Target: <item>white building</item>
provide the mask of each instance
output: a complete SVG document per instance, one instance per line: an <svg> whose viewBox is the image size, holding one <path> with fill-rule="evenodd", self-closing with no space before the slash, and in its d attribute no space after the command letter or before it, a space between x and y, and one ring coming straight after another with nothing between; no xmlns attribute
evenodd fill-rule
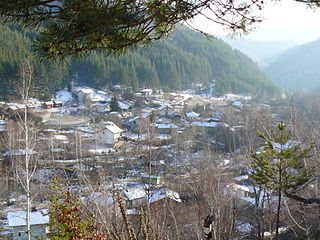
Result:
<svg viewBox="0 0 320 240"><path fill-rule="evenodd" d="M95 137L98 142L104 144L108 144L113 145L118 142L122 132L124 131L114 123L110 123L103 128L95 133Z"/></svg>
<svg viewBox="0 0 320 240"><path fill-rule="evenodd" d="M48 225L49 223L49 218L48 209L41 209L43 210L39 210L31 211L30 216L31 238L32 240L46 238L47 233L49 233ZM15 211L13 212L9 212L7 216L8 221L8 225L13 231L13 239L16 240L27 240L26 227L26 211Z"/></svg>

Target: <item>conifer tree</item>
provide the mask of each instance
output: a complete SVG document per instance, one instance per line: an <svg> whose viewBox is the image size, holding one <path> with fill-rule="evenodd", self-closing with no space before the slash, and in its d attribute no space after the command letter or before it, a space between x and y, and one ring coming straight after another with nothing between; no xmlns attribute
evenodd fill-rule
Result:
<svg viewBox="0 0 320 240"><path fill-rule="evenodd" d="M111 99L110 104L110 109L112 112L116 112L120 110L119 103L116 96L115 96Z"/></svg>
<svg viewBox="0 0 320 240"><path fill-rule="evenodd" d="M253 155L252 170L251 176L254 182L255 183L264 187L268 191L277 196L276 224L275 229L276 227L275 239L279 239L280 215L282 198L284 194L293 193L305 187L312 179L312 171L308 170L305 165L305 160L310 157L310 153L312 149L312 146L304 147L299 143L292 140L292 136L290 132L286 130L286 126L282 121L277 127L277 131L271 131L270 135L259 132L259 136L266 141L262 151L258 152Z"/></svg>

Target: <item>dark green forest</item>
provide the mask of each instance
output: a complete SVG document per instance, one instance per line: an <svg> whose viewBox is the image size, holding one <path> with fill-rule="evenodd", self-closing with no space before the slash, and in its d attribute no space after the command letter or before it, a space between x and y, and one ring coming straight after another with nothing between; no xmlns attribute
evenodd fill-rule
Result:
<svg viewBox="0 0 320 240"><path fill-rule="evenodd" d="M224 42L213 37L209 39L200 34L181 26L180 25L173 35L150 46L130 50L126 54L117 56L108 56L101 52L94 52L82 59L69 59L62 63L42 60L35 55L32 43L36 37L36 33L16 28L0 25L0 61L1 95L3 99L16 95L16 88L20 80L19 76L21 61L27 57L31 60L34 70L33 95L42 99L48 99L54 91L69 86L72 78L80 84L102 88L117 84L124 85L134 91L140 87L172 89L184 89L192 87L196 83L200 83L204 86L208 86L212 81L216 79L216 91L218 95L228 92L239 93L261 94L266 95L273 94L278 91L274 83L261 72L253 61L238 50L234 50Z"/></svg>

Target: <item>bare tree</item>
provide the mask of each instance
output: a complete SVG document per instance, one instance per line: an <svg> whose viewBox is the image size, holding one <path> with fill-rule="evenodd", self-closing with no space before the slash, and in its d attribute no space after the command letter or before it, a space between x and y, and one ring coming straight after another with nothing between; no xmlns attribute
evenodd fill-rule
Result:
<svg viewBox="0 0 320 240"><path fill-rule="evenodd" d="M20 94L24 105L24 109L23 114L18 113L19 120L18 125L22 132L24 139L24 150L23 157L20 161L20 165L16 167L17 178L26 194L27 198L26 217L26 232L28 240L31 240L31 229L30 220L32 199L31 194L31 181L36 169L36 163L33 156L35 145L35 132L32 128L29 120L28 109L28 99L31 87L32 80L33 76L33 69L31 65L30 60L22 60L21 67L21 85L17 87Z"/></svg>

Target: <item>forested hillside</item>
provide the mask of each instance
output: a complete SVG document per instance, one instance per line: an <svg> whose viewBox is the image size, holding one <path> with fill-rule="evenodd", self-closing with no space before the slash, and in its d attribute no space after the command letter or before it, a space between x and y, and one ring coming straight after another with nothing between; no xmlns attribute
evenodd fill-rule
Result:
<svg viewBox="0 0 320 240"><path fill-rule="evenodd" d="M287 51L266 69L266 73L276 81L283 89L292 90L299 90L303 89L308 90L315 89L320 87L320 59L319 55L320 51L320 40L315 41L292 48Z"/></svg>
<svg viewBox="0 0 320 240"><path fill-rule="evenodd" d="M116 56L107 56L101 52L96 52L80 60L72 59L63 63L40 61L32 52L32 39L36 34L1 25L0 30L0 61L1 97L11 96L19 79L19 67L21 59L31 56L35 72L34 95L46 99L54 91L69 84L72 78L76 78L79 83L95 87L104 87L116 84L122 84L135 90L140 87L172 89L183 89L190 88L195 83L200 83L204 86L209 85L215 78L217 94L228 92L263 94L275 93L277 89L271 80L261 73L254 62L239 51L233 49L222 41L215 38L208 39L202 35L181 26L169 39L158 42L152 46L131 50L124 55Z"/></svg>

